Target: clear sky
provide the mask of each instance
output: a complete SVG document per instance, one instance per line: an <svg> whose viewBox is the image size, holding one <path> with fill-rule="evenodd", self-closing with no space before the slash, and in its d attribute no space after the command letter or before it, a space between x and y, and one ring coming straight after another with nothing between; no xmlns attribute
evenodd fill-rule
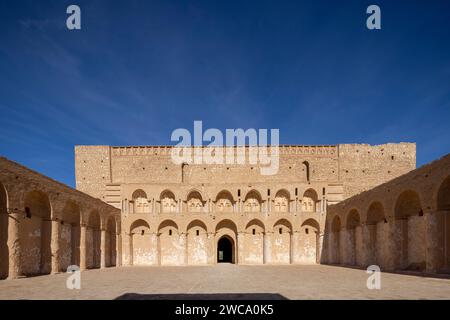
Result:
<svg viewBox="0 0 450 320"><path fill-rule="evenodd" d="M206 128L279 128L281 144L312 144L417 142L417 162L419 166L448 153L450 148L450 1L375 1L240 1L220 0L191 1L153 0L131 1L46 1L0 0L0 154L74 187L74 144L131 145L167 145L175 128L193 128L193 120L201 120ZM79 4L82 14L82 31L69 31L66 27L66 7L71 4ZM366 7L375 3L381 7L382 30L371 31L366 28Z"/></svg>

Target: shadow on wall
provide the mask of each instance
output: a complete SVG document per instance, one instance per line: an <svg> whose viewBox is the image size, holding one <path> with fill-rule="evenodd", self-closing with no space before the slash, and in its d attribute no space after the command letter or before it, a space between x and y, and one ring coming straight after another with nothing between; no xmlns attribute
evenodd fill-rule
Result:
<svg viewBox="0 0 450 320"><path fill-rule="evenodd" d="M115 300L288 300L287 298L277 293L211 293L189 294L179 293L181 294L146 294L130 293L126 293L116 298Z"/></svg>

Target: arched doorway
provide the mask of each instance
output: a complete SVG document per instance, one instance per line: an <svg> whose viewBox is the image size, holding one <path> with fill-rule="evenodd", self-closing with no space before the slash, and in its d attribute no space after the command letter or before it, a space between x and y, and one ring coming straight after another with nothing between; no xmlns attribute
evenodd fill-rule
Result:
<svg viewBox="0 0 450 320"><path fill-rule="evenodd" d="M226 236L224 236L219 239L217 247L217 262L220 263L234 263L234 252L233 247L234 247L232 239Z"/></svg>
<svg viewBox="0 0 450 320"><path fill-rule="evenodd" d="M236 253L238 249L237 246L238 243L237 238L237 228L236 224L232 221L228 219L224 219L217 224L215 228L216 234L216 239L218 239L216 248L216 262L227 262L223 260L223 253L222 254L222 259L219 261L219 244L220 240L224 238L228 239L231 244L231 259L231 263L237 263L238 254ZM222 245L221 241L221 245L225 246L222 250L227 248L227 244L224 240ZM239 246L243 246L243 243L240 243ZM241 261L238 262L241 263Z"/></svg>

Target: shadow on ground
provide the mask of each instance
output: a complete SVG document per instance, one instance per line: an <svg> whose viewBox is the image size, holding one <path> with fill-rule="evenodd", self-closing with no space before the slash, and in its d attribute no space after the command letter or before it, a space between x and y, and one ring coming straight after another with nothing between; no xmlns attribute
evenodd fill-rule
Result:
<svg viewBox="0 0 450 320"><path fill-rule="evenodd" d="M191 294L146 294L130 293L126 293L116 298L115 300L288 300L287 298L279 294L275 293L215 293L207 294L209 293Z"/></svg>

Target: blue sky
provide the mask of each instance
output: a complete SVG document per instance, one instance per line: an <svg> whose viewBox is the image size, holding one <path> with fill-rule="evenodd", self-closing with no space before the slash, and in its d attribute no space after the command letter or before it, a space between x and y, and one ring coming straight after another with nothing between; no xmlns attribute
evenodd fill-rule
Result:
<svg viewBox="0 0 450 320"><path fill-rule="evenodd" d="M279 128L281 144L312 144L417 142L417 164L421 165L448 153L450 149L450 1L230 1L98 1L2 1L0 8L0 154L70 185L74 185L74 144L132 145L167 145L175 128L193 128L193 120L202 120L205 128ZM66 9L69 4L79 4L82 12L82 31L69 31L66 27ZM382 30L370 31L366 28L366 7L371 4L379 4L382 15Z"/></svg>

